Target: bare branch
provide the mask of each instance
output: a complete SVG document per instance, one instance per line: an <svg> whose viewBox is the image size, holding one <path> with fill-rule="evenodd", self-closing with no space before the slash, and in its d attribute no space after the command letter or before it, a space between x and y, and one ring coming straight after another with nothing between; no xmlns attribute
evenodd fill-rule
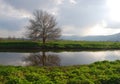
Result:
<svg viewBox="0 0 120 84"><path fill-rule="evenodd" d="M54 16L50 14L45 11L40 10L36 10L33 14L34 18L29 20L30 24L30 25L27 26L28 32L28 37L34 40L38 40L42 39L43 43L47 42L45 41L51 39L56 39L60 37L61 33L61 31L59 27L57 27L57 23L55 17Z"/></svg>

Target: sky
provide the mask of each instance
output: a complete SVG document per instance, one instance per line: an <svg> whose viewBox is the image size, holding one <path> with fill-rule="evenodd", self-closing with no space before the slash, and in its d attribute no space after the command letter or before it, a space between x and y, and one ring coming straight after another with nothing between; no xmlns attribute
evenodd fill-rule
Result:
<svg viewBox="0 0 120 84"><path fill-rule="evenodd" d="M26 29L26 27L29 23L29 19L32 18L34 10L43 10L48 12L56 17L58 24L60 27L62 31L62 35L65 36L69 36L73 35L80 36L99 35L110 35L118 33L120 33L120 0L0 0L0 37L24 37Z"/></svg>

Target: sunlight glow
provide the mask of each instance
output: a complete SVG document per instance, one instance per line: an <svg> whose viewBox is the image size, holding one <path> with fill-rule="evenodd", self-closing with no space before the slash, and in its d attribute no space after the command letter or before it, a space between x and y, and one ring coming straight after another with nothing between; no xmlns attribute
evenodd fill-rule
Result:
<svg viewBox="0 0 120 84"><path fill-rule="evenodd" d="M93 26L90 30L91 34L94 35L103 35L107 33L104 28L106 27L106 23L104 22L100 23L102 24L97 24Z"/></svg>
<svg viewBox="0 0 120 84"><path fill-rule="evenodd" d="M102 21L102 22L91 27L86 30L88 30L85 34L85 36L91 35L95 35L93 36L98 35L109 35L117 33L119 33L120 29L106 28L107 25L105 21Z"/></svg>
<svg viewBox="0 0 120 84"><path fill-rule="evenodd" d="M110 19L114 21L120 22L120 0L107 0L107 4L109 11L110 15L109 16Z"/></svg>

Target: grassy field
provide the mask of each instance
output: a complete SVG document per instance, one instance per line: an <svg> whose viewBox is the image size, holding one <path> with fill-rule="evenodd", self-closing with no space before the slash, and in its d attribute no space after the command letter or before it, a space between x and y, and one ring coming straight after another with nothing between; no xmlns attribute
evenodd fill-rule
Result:
<svg viewBox="0 0 120 84"><path fill-rule="evenodd" d="M88 65L83 65L71 66L53 67L47 67L29 66L25 67L19 66L0 66L0 84L120 84L120 60L115 60L117 61L108 61L96 62L92 64Z"/></svg>
<svg viewBox="0 0 120 84"><path fill-rule="evenodd" d="M68 49L120 49L120 42L102 42L88 41L55 41L57 42L49 43L45 46L49 46L48 47L50 46L53 47L51 46L61 48L65 49L63 48Z"/></svg>
<svg viewBox="0 0 120 84"><path fill-rule="evenodd" d="M44 44L44 48L47 49L120 49L120 42L102 42L88 41L50 41L52 42L47 42L45 46ZM25 41L0 41L0 49L42 49L43 47L42 43L40 42Z"/></svg>

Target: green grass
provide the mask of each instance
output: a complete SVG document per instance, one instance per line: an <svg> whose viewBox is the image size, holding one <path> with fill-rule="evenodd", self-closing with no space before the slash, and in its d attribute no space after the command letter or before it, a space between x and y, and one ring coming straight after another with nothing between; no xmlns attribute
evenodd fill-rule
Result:
<svg viewBox="0 0 120 84"><path fill-rule="evenodd" d="M56 48L57 47L63 49L61 48L66 49L120 49L120 42L104 42L100 41L102 42L90 41L56 41L52 42L50 44L50 42L45 46L55 47Z"/></svg>
<svg viewBox="0 0 120 84"><path fill-rule="evenodd" d="M35 48L39 47L39 43L38 42L24 41L6 41L4 42L0 42L0 47L1 49L5 49L8 48L6 49L10 48L14 48L13 49L15 48L18 49L16 48L20 49L24 49L29 48L27 49L31 48Z"/></svg>
<svg viewBox="0 0 120 84"><path fill-rule="evenodd" d="M102 42L88 41L49 41L51 42L47 42L45 46L44 44L44 48L47 49L120 49L120 42L104 42L100 41ZM10 49L8 48L12 49L10 48L17 49L34 49L34 48L38 49L42 49L43 47L42 42L38 42L26 41L0 41L0 48L3 49Z"/></svg>
<svg viewBox="0 0 120 84"><path fill-rule="evenodd" d="M45 67L29 66L25 67L19 66L0 66L0 84L120 84L120 60L115 60L117 61L108 61L96 62L92 64L88 65L83 65L71 66L53 67Z"/></svg>

